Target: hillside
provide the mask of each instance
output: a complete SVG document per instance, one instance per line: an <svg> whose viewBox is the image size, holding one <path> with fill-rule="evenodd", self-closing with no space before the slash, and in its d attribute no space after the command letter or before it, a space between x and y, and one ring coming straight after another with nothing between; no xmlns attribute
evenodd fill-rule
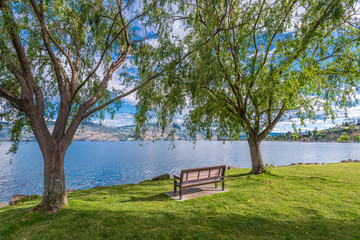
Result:
<svg viewBox="0 0 360 240"><path fill-rule="evenodd" d="M75 141L120 141L135 140L136 136L135 135L135 131L136 125L118 127L106 126L95 124L88 124L78 130L74 138ZM168 140L168 137L169 131L166 131L162 137L161 132L157 131L154 125L149 125L144 140ZM183 126L177 124L177 129L174 137L177 140L191 140L187 129ZM201 139L203 139L202 135L197 136Z"/></svg>
<svg viewBox="0 0 360 240"><path fill-rule="evenodd" d="M89 123L79 128L74 137L74 141L120 141L135 140L135 125L118 127L108 126L101 125L93 123ZM148 127L149 129L146 134L144 140L168 140L167 134L168 136L169 131L165 132L164 136L161 136L161 132L157 131L154 125L149 125ZM177 125L177 129L174 136L175 140L191 140L188 130L182 125ZM10 141L9 128L4 126L0 133L0 141ZM34 141L35 139L31 132L23 131L21 139L23 141ZM201 140L205 138L205 135L200 134L197 135L197 139ZM48 125L51 132L53 128L53 125L52 124Z"/></svg>
<svg viewBox="0 0 360 240"><path fill-rule="evenodd" d="M265 139L267 140L290 141L318 142L360 142L360 122L353 121L351 122L345 122L340 125L336 125L336 126L328 129L320 130L315 129L311 131L302 132L297 134L292 132L288 132L284 134L280 134L269 136Z"/></svg>

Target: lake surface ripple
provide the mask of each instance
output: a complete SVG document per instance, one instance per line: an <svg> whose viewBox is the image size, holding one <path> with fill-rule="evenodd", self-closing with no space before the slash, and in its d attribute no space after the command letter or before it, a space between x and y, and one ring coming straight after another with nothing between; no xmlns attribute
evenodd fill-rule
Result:
<svg viewBox="0 0 360 240"><path fill-rule="evenodd" d="M225 143L214 141L200 141L196 143L195 148L193 143L184 141L175 142L175 148L171 149L170 142L159 141L154 142L140 142L128 141L126 142L73 142L68 151L65 158L65 168L67 189L84 189L99 186L105 186L121 184L136 183L164 173L179 174L181 169L220 165L230 165L245 168L251 168L250 155L247 142L242 141ZM9 201L14 194L42 194L43 188L43 161L37 142L20 143L17 155L6 155L11 143L1 143L0 148L0 201ZM264 163L273 164L279 166L302 162L306 163L311 162L326 163L339 162L345 159L360 159L360 145L356 143L313 143L291 142L262 142L261 147Z"/></svg>

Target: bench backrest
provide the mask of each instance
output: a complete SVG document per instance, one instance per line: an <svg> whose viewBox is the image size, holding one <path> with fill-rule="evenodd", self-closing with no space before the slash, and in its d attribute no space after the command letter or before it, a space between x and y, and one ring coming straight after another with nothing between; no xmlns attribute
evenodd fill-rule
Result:
<svg viewBox="0 0 360 240"><path fill-rule="evenodd" d="M189 182L201 180L223 177L225 174L226 167L227 166L223 165L221 166L217 166L201 168L191 169L186 169L181 171L181 175L180 177L183 183L185 182Z"/></svg>

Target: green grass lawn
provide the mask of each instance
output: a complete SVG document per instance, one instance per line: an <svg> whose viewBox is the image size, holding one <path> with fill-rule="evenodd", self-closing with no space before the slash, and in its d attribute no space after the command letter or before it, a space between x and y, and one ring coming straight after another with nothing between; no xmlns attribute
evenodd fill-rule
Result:
<svg viewBox="0 0 360 240"><path fill-rule="evenodd" d="M133 185L123 185L77 191L69 194L69 206L55 214L33 213L28 211L38 203L39 199L0 209L0 239L352 239L360 239L360 163L341 163L322 165L309 165L273 168L270 173L256 176L246 174L250 169L235 169L227 172L226 185L228 192L181 202L175 201L163 193L173 189L173 180L155 182L149 181Z"/></svg>

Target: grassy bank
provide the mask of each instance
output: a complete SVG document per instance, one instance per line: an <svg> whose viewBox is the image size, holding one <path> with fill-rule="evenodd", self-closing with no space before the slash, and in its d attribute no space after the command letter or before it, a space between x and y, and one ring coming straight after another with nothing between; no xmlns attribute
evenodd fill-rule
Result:
<svg viewBox="0 0 360 240"><path fill-rule="evenodd" d="M172 181L149 182L133 185L122 185L78 191L69 194L69 207L56 214L30 213L30 209L40 201L34 200L11 207L0 208L0 239L360 239L360 163L340 163L338 164L291 166L274 168L271 173L259 176L247 175L247 169L235 169L227 172L226 187L229 192L181 202L175 201L163 193L172 189Z"/></svg>

